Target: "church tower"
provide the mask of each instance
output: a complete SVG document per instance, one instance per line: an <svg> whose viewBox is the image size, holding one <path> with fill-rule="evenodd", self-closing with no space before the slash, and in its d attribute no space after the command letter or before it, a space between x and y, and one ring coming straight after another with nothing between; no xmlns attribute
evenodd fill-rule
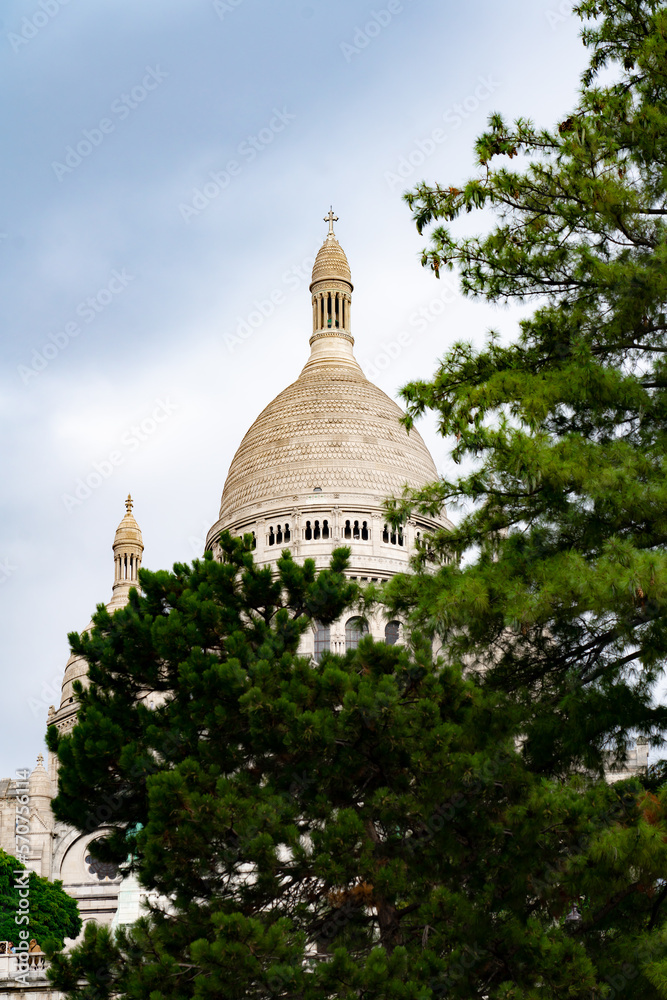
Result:
<svg viewBox="0 0 667 1000"><path fill-rule="evenodd" d="M50 870L41 872L54 879L62 879L65 890L77 900L83 921L93 919L102 924L110 923L116 912L121 879L114 866L101 863L89 853L89 843L100 835L100 829L111 816L109 804L101 803L97 813L91 820L91 833L81 833L55 820L50 809L42 810L36 828L41 832L45 824L49 824ZM128 603L130 588L139 586L138 576L144 548L141 531L132 511L134 505L130 495L125 502L125 514L119 524L113 541L114 575L111 600L105 606L111 614ZM76 680L87 683L87 662L82 658L73 654L67 661L63 680L60 707L49 709L48 726L55 725L61 733L66 733L75 724L78 705L73 686ZM48 777L45 770L38 767L31 778L31 796L33 780L37 780L43 797L47 795L47 778L51 788L51 798L55 796L57 784L57 757L49 752ZM93 628L91 621L85 631Z"/></svg>
<svg viewBox="0 0 667 1000"><path fill-rule="evenodd" d="M106 606L110 614L127 604L130 588L139 586L138 575L144 548L141 531L137 522L132 513L133 505L132 497L128 495L125 502L126 512L118 526L113 543L114 563L114 579L111 599ZM82 658L73 654L67 661L63 680L60 705L56 712L53 705L49 711L48 726L55 725L62 734L73 726L76 720L77 706L73 688L74 681L79 680L85 683L87 676L87 664ZM49 773L51 778L55 783L57 776L57 760L54 754L50 754L49 763ZM87 626L86 631L92 629L92 622Z"/></svg>

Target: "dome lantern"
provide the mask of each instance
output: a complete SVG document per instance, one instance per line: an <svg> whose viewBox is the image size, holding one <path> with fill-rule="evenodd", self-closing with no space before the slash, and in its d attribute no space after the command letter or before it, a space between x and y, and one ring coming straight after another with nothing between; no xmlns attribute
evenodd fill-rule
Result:
<svg viewBox="0 0 667 1000"><path fill-rule="evenodd" d="M132 513L133 501L129 493L125 502L126 512L117 529L113 545L114 557L114 573L113 596L112 601L116 601L121 596L125 602L130 588L139 586L138 575L144 546L140 528Z"/></svg>
<svg viewBox="0 0 667 1000"><path fill-rule="evenodd" d="M333 225L338 219L331 208L324 220L329 226L329 231L325 240L317 255L313 269L310 290L312 294L313 316L313 335L310 342L312 347L314 341L321 336L338 336L354 343L350 333L351 325L351 295L353 288L350 269L345 253L336 238Z"/></svg>

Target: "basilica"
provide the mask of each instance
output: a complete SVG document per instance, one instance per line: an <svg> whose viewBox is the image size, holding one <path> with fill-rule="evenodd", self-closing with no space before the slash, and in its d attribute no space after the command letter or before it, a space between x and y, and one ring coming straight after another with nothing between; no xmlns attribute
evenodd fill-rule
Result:
<svg viewBox="0 0 667 1000"><path fill-rule="evenodd" d="M408 487L419 488L438 478L434 462L417 430L405 431L399 406L366 378L355 358L351 319L353 286L348 260L333 231L336 218L331 210L326 218L329 230L315 260L311 280L312 314L310 354L299 376L261 412L242 440L232 462L222 492L219 517L208 533L206 548L219 555L218 537L224 529L236 535L252 534L255 560L261 566L273 565L285 548L298 560L313 558L318 568L327 567L332 550L344 544L352 550L347 574L361 583L385 581L398 572L406 572L414 549L425 544L430 531L451 525L446 517L409 519L399 530L389 525L383 511L383 501ZM82 918L115 925L135 920L141 903L139 886L133 878L122 879L114 868L95 859L89 846L110 818L111 808L102 801L84 833L55 820L49 807L57 786L57 759L51 752L46 763L41 755L29 779L30 810L28 867L51 880L61 879L67 892L77 900ZM304 638L302 653L318 659L326 649L338 653L355 645L364 631L389 644L401 641L401 622L385 619L380 611L366 617L350 614L330 627L315 626ZM107 608L112 611L126 604L131 587L137 586L144 546L130 497L113 542L113 589ZM86 663L72 655L65 666L60 706L51 706L46 722L65 732L75 724L77 709L73 681L86 679ZM16 784L12 779L0 780L0 848L15 854ZM0 966L0 997L4 973Z"/></svg>
<svg viewBox="0 0 667 1000"><path fill-rule="evenodd" d="M396 573L409 571L411 554L427 542L431 531L452 526L443 511L439 518L413 517L397 529L387 521L382 504L387 497L428 484L438 478L434 462L417 430L405 431L399 406L366 378L355 358L351 323L353 286L348 260L333 231L336 218L331 210L325 219L329 230L315 260L311 280L312 318L310 353L299 376L262 411L239 444L224 485L218 519L208 532L206 547L218 558L220 532L252 536L255 561L261 566L272 566L285 548L298 560L312 558L319 569L327 566L333 549L345 544L351 551L347 575L362 584L387 581ZM89 846L112 816L111 805L101 801L84 832L55 820L50 807L57 788L58 759L50 752L46 763L41 753L29 778L28 853L22 855L28 868L52 880L61 880L66 891L77 900L82 920L114 925L133 923L141 911L142 893L134 875L123 879L114 867L97 861ZM387 644L401 641L401 622L386 619L380 610L365 617L350 613L328 628L315 624L302 640L302 653L318 660L326 649L338 653L355 646L364 632ZM130 496L113 541L113 588L107 608L111 612L126 605L131 587L137 587L144 547ZM49 708L47 723L66 733L75 723L77 710L73 681L86 679L86 662L73 654L65 665L60 704ZM58 1000L44 979L43 961L33 966L30 985L17 985L11 957L0 942L0 997L32 996L35 1000ZM0 779L0 849L16 855L16 780ZM647 743L638 740L624 765L608 775L613 781L647 767Z"/></svg>

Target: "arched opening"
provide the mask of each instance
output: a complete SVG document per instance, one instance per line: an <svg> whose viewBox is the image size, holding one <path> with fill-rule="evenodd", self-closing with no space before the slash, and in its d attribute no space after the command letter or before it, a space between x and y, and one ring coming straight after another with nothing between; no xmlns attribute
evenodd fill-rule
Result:
<svg viewBox="0 0 667 1000"><path fill-rule="evenodd" d="M356 649L362 636L369 633L368 625L364 619L360 616L351 617L346 623L345 630L346 650Z"/></svg>
<svg viewBox="0 0 667 1000"><path fill-rule="evenodd" d="M330 628L319 623L315 623L314 630L314 660L319 663L321 660L323 653L330 650Z"/></svg>
<svg viewBox="0 0 667 1000"><path fill-rule="evenodd" d="M278 544L282 543L283 539L283 535L282 531L281 526L280 524L277 525L276 534L276 541Z"/></svg>
<svg viewBox="0 0 667 1000"><path fill-rule="evenodd" d="M359 523L356 519L354 522L353 533L353 538L358 540L359 538L360 540L360 532Z"/></svg>
<svg viewBox="0 0 667 1000"><path fill-rule="evenodd" d="M346 520L345 524L344 535L345 539L350 539L352 536L351 525L350 520Z"/></svg>
<svg viewBox="0 0 667 1000"><path fill-rule="evenodd" d="M313 538L315 539L319 539L320 537L320 524L319 520L314 521L314 525Z"/></svg>
<svg viewBox="0 0 667 1000"><path fill-rule="evenodd" d="M389 645L393 645L398 643L400 638L400 623L397 621L390 621L385 627L385 643Z"/></svg>
<svg viewBox="0 0 667 1000"><path fill-rule="evenodd" d="M273 526L270 526L269 531L268 540L268 544L271 546L275 544L275 536Z"/></svg>
<svg viewBox="0 0 667 1000"><path fill-rule="evenodd" d="M329 539L329 528L327 520L323 520L322 527L322 535L323 539Z"/></svg>
<svg viewBox="0 0 667 1000"><path fill-rule="evenodd" d="M311 522L306 520L306 526L304 536L306 540L312 540L312 533Z"/></svg>
<svg viewBox="0 0 667 1000"><path fill-rule="evenodd" d="M385 522L382 537L382 541L385 543L389 543L389 535L388 526Z"/></svg>
<svg viewBox="0 0 667 1000"><path fill-rule="evenodd" d="M363 521L362 525L361 534L361 539L365 541L369 540L370 534L366 521Z"/></svg>
<svg viewBox="0 0 667 1000"><path fill-rule="evenodd" d="M286 523L284 527L284 541L288 543L291 539L291 537L290 528L288 523Z"/></svg>

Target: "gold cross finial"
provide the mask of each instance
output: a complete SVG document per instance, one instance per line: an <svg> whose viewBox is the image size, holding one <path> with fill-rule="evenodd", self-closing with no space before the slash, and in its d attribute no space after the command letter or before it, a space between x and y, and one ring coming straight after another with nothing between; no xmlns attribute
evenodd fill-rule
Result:
<svg viewBox="0 0 667 1000"><path fill-rule="evenodd" d="M333 223L338 221L338 217L334 215L333 210L331 205L328 215L324 219L324 221L329 223L329 234L334 235Z"/></svg>
<svg viewBox="0 0 667 1000"><path fill-rule="evenodd" d="M127 499L125 502L126 510L126 514L131 514L133 507L133 502L130 494L129 493Z"/></svg>

